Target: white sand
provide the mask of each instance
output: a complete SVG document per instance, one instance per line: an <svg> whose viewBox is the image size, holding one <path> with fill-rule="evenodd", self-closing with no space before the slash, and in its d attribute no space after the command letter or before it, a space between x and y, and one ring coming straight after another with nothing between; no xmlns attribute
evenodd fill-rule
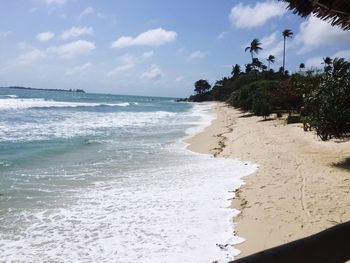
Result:
<svg viewBox="0 0 350 263"><path fill-rule="evenodd" d="M323 142L312 132L304 132L300 124L286 125L284 120L263 121L261 117L252 116L219 103L213 108L218 117L205 131L188 140L190 150L205 153L210 153L216 156L238 158L245 161L251 161L259 164L259 169L255 174L245 177L246 185L239 189L233 202L232 206L242 211L241 215L233 219L237 223L236 231L239 236L243 237L247 240L238 247L244 256L278 245L313 234L339 223L350 220L350 141L344 142L335 141Z"/></svg>

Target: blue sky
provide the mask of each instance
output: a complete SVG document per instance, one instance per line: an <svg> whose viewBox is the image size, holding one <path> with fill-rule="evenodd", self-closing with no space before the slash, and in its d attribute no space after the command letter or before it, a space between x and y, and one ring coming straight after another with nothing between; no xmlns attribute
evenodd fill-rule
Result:
<svg viewBox="0 0 350 263"><path fill-rule="evenodd" d="M321 67L322 57L329 56L333 57L338 56L350 59L350 33L328 24L312 16L303 19L286 10L283 3L274 1L200 0L151 0L143 1L119 0L0 0L2 22L0 26L0 86L19 85L40 88L81 88L89 92L122 94L169 96L181 97L190 95L193 90L193 83L202 77L213 83L218 79L229 75L233 64L246 64L250 59L250 55L243 50L253 38L259 38L263 44L263 49L258 56L260 60L265 62L269 54L275 55L277 59L273 67L277 69L281 66L282 50L282 31L287 28L294 32L294 38L287 41L287 70L296 71L300 63L306 63L307 67Z"/></svg>

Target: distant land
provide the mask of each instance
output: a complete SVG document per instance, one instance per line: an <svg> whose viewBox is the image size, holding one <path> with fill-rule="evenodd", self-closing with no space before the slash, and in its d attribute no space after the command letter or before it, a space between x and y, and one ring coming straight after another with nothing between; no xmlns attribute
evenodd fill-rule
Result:
<svg viewBox="0 0 350 263"><path fill-rule="evenodd" d="M80 89L71 89L67 90L63 89L43 89L27 87L15 86L10 86L8 87L0 87L1 88L15 89L28 90L35 90L46 91L50 91L67 92L74 92L87 93L84 90Z"/></svg>

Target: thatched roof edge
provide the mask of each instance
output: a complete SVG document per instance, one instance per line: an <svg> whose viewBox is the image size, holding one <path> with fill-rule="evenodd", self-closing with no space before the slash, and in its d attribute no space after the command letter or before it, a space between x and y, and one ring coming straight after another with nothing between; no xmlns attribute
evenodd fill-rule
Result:
<svg viewBox="0 0 350 263"><path fill-rule="evenodd" d="M293 13L297 14L303 17L305 17L313 13L317 17L324 20L329 21L334 26L339 26L346 30L350 30L350 0L278 0L288 3L288 8L293 11Z"/></svg>

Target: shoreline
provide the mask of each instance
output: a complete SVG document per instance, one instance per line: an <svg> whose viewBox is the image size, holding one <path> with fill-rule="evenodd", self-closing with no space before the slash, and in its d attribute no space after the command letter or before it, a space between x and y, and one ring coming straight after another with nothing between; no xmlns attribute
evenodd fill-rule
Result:
<svg viewBox="0 0 350 263"><path fill-rule="evenodd" d="M238 258L313 234L339 223L350 220L350 141L340 143L336 141L323 142L319 140L313 132L304 132L300 124L286 125L283 120L275 119L262 122L262 118L245 113L221 103L216 103L213 110L217 117L205 130L186 140L188 150L196 152L210 154L217 157L233 158L258 164L258 170L254 173L243 178L245 184L236 191L231 207L237 209L242 212L234 218L235 232L238 236L243 237L246 241L234 247L242 252Z"/></svg>

